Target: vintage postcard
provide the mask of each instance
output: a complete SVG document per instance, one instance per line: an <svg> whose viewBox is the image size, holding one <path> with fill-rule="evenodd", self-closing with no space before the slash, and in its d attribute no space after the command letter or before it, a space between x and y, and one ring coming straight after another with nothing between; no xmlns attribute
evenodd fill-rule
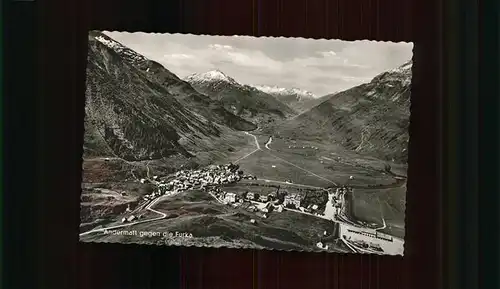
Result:
<svg viewBox="0 0 500 289"><path fill-rule="evenodd" d="M404 255L405 213L413 44L369 41L316 40L312 39L91 31L88 37L88 50L80 237L81 241L187 246L219 247Z"/></svg>

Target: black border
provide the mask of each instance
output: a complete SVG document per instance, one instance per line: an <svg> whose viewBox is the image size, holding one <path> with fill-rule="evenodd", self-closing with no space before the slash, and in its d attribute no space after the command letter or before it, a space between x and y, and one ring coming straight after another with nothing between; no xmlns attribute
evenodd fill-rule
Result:
<svg viewBox="0 0 500 289"><path fill-rule="evenodd" d="M36 85L37 71L33 69L36 59L34 48L38 46L36 36L36 7L31 2L20 2L8 3L2 2L3 61L2 74L3 79L2 96L2 141L2 200L2 256L1 265L2 274L0 278L3 288L36 288L36 282L35 278L38 269L33 258L37 254L36 239L36 233L33 224L37 217L36 170L36 161L37 157L35 127L37 111L35 103L36 99ZM24 273L27 278L19 278L20 271Z"/></svg>
<svg viewBox="0 0 500 289"><path fill-rule="evenodd" d="M478 172L479 176L478 189L478 205L477 209L478 223L468 225L475 229L478 234L477 247L477 270L478 288L500 288L500 276L499 272L500 248L499 232L500 224L499 208L500 202L499 194L500 190L499 173L500 158L498 150L499 144L500 105L499 101L500 93L499 85L500 81L499 73L500 63L499 59L500 53L499 39L500 33L500 6L498 1L486 0L478 3L478 53L477 57L478 63L478 90L479 100L478 123L478 145L479 149L478 158ZM465 271L471 271L470 264L466 262Z"/></svg>
<svg viewBox="0 0 500 289"><path fill-rule="evenodd" d="M331 1L327 4L304 2L303 10L337 10L343 12L314 22L302 13L279 1L269 1L256 8L258 2L214 1L210 4L198 4L194 1L143 1L89 1L40 0L31 2L4 1L4 85L4 161L3 214L4 254L3 276L4 288L90 288L98 283L100 288L130 288L134 279L140 288L185 288L204 283L203 288L224 287L228 284L209 276L241 277L231 283L268 287L286 284L283 277L302 265L314 265L317 271L334 275L316 283L319 287L332 286L349 279L346 275L362 271L391 288L402 286L406 288L495 288L498 266L498 231L498 219L491 215L498 210L498 139L498 42L497 7L495 1L483 1L477 10L465 1L435 1L401 1L382 3ZM287 35L285 21L286 17L296 17L296 27L287 29L297 34L319 37L329 35L333 38L351 39L412 40L429 52L434 49L420 69L433 76L443 68L443 88L436 82L427 85L428 92L443 90L447 133L442 141L447 153L442 164L445 172L442 202L428 207L428 211L442 212L442 243L435 240L429 241L413 236L410 243L424 242L426 246L435 250L408 257L406 264L386 258L348 258L244 251L240 253L224 250L172 249L118 245L77 245L77 235L72 216L77 216L78 206L71 192L79 186L79 176L72 171L80 165L77 161L80 124L72 121L83 116L82 99L75 97L82 89L84 43L87 29L129 30L208 33L225 29L226 34ZM233 21L244 24L226 28L228 21L215 19L222 9L235 9L237 5L245 5L252 13L234 14ZM401 273L401 264L405 267L401 282L384 283L383 273L372 270L394 270ZM413 202L415 215L424 212L421 199ZM259 20L267 15L275 15L276 22ZM233 267L241 266L235 273L227 273L228 263ZM447 287L438 286L440 276ZM271 265L282 267L270 273ZM445 66L432 64L441 62L440 53ZM480 105L480 110L470 106L475 103ZM396 17L393 22L381 18ZM443 266L444 272L434 272Z"/></svg>

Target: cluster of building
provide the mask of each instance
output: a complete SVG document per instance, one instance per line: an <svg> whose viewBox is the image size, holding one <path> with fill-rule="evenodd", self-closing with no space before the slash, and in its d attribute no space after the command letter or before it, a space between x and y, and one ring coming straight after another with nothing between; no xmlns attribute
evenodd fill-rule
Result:
<svg viewBox="0 0 500 289"><path fill-rule="evenodd" d="M287 194L286 196L285 194L283 205L289 207L293 207L297 208L297 209L301 207L301 202L304 198L303 195L297 194Z"/></svg>
<svg viewBox="0 0 500 289"><path fill-rule="evenodd" d="M256 201L265 203L273 200L277 200L277 192L272 192L267 195L260 195L253 192L247 192L245 198L252 201Z"/></svg>
<svg viewBox="0 0 500 289"><path fill-rule="evenodd" d="M241 206L245 203L249 203L249 205L245 205L246 209L255 213L262 218L267 218L270 212L280 212L287 208L300 210L305 213L314 214L322 217L325 213L319 211L321 204L304 204L304 194L296 193L291 193L278 189L267 194L263 194L252 192L247 192L244 194L238 194L231 192L224 192L223 185L238 182L243 179L256 179L256 177L249 175L245 175L238 165L232 164L226 165L213 165L205 168L193 170L182 170L165 178L159 178L155 175L150 179L140 179L142 183L149 182L155 184L158 189L154 192L143 197L146 200L152 200L160 196L172 194L188 190L202 190L209 193L222 203L235 206ZM329 201L334 208L337 219L345 216L349 216L350 210L349 206L352 202L349 201L351 188L344 186L335 189L334 193L330 193L331 198ZM123 219L122 222L133 222L138 216L130 216Z"/></svg>
<svg viewBox="0 0 500 289"><path fill-rule="evenodd" d="M152 180L141 180L141 182L147 181L152 182L157 186L158 190L148 195L144 196L144 199L149 200L156 198L163 195L180 192L188 190L198 189L202 190L212 186L234 183L244 179L256 179L256 177L249 175L244 175L243 171L239 170L239 165L229 164L227 165L213 165L206 168L195 170L183 170L176 172L173 176L168 178L165 180L160 180L155 176L153 176Z"/></svg>
<svg viewBox="0 0 500 289"><path fill-rule="evenodd" d="M319 209L319 204L309 204L305 207L303 207L304 194L286 194L284 198L283 205L289 208L299 209L300 210L306 212L318 214L317 210ZM333 205L335 209L337 214L344 211L346 209L347 199L351 194L352 188L345 186L337 188L333 193L330 201Z"/></svg>
<svg viewBox="0 0 500 289"><path fill-rule="evenodd" d="M226 204L243 203L246 201L251 201L265 203L269 202L276 199L276 194L272 193L268 195L260 195L252 192L248 192L241 196L235 193L231 192L226 192L219 187L215 187L208 190L208 192L214 195L217 199Z"/></svg>
<svg viewBox="0 0 500 289"><path fill-rule="evenodd" d="M250 205L245 207L246 209L257 214L257 215L261 214L261 217L267 218L267 214L271 212L281 212L285 209L296 209L306 213L315 214L320 216L324 213L319 210L321 204L311 204L303 205L304 194L296 193L290 193L286 191L279 191L279 188L275 191L265 194L261 194L253 192L247 192L242 195L231 192L226 192L219 187L209 189L208 192L218 199L222 203L235 206L236 207L240 206L245 203L250 203Z"/></svg>
<svg viewBox="0 0 500 289"><path fill-rule="evenodd" d="M208 192L218 199L222 203L229 205L236 206L234 207L244 206L246 210L256 214L256 216L263 218L267 218L269 213L274 211L276 212L280 212L283 210L284 206L277 197L278 196L277 192L272 192L268 194L260 194L252 192L247 192L243 194L238 194L231 192L226 192L219 187L215 187L208 190ZM252 222L255 223L254 218Z"/></svg>

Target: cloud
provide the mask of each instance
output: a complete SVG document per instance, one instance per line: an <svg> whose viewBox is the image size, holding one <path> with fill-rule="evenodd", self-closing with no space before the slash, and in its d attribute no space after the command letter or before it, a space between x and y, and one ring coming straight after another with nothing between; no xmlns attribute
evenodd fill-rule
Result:
<svg viewBox="0 0 500 289"><path fill-rule="evenodd" d="M237 37L184 35L180 34L159 34L106 32L109 36L149 58L158 61L168 69L182 78L193 73L201 73L215 69L219 69L243 84L272 85L287 87L294 87L308 90L318 95L323 95L342 90L370 81L373 77L382 72L399 66L412 57L412 44L368 41L349 42L337 40L317 40L298 38L277 38L241 36Z"/></svg>
<svg viewBox="0 0 500 289"><path fill-rule="evenodd" d="M336 52L332 51L323 51L318 53L324 57L337 56Z"/></svg>
<svg viewBox="0 0 500 289"><path fill-rule="evenodd" d="M164 55L164 58L167 59L179 59L183 60L195 58L194 57L193 55L183 54L170 54L168 55Z"/></svg>
<svg viewBox="0 0 500 289"><path fill-rule="evenodd" d="M217 50L232 50L232 46L228 45L215 44L211 44L210 43L209 48Z"/></svg>
<svg viewBox="0 0 500 289"><path fill-rule="evenodd" d="M283 63L274 60L268 57L264 54L258 51L242 51L238 52L228 52L227 57L231 60L234 65L240 66L244 66L270 70L268 71L280 72L282 68Z"/></svg>

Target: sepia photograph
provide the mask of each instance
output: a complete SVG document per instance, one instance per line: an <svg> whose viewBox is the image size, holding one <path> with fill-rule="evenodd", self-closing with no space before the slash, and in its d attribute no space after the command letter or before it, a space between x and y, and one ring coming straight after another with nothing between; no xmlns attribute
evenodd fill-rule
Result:
<svg viewBox="0 0 500 289"><path fill-rule="evenodd" d="M405 215L412 70L413 44L405 42L352 41L277 37L226 36L129 32L89 31L85 102L85 132L83 137L82 186L80 209L80 241L175 246L217 247L316 252L404 255Z"/></svg>

